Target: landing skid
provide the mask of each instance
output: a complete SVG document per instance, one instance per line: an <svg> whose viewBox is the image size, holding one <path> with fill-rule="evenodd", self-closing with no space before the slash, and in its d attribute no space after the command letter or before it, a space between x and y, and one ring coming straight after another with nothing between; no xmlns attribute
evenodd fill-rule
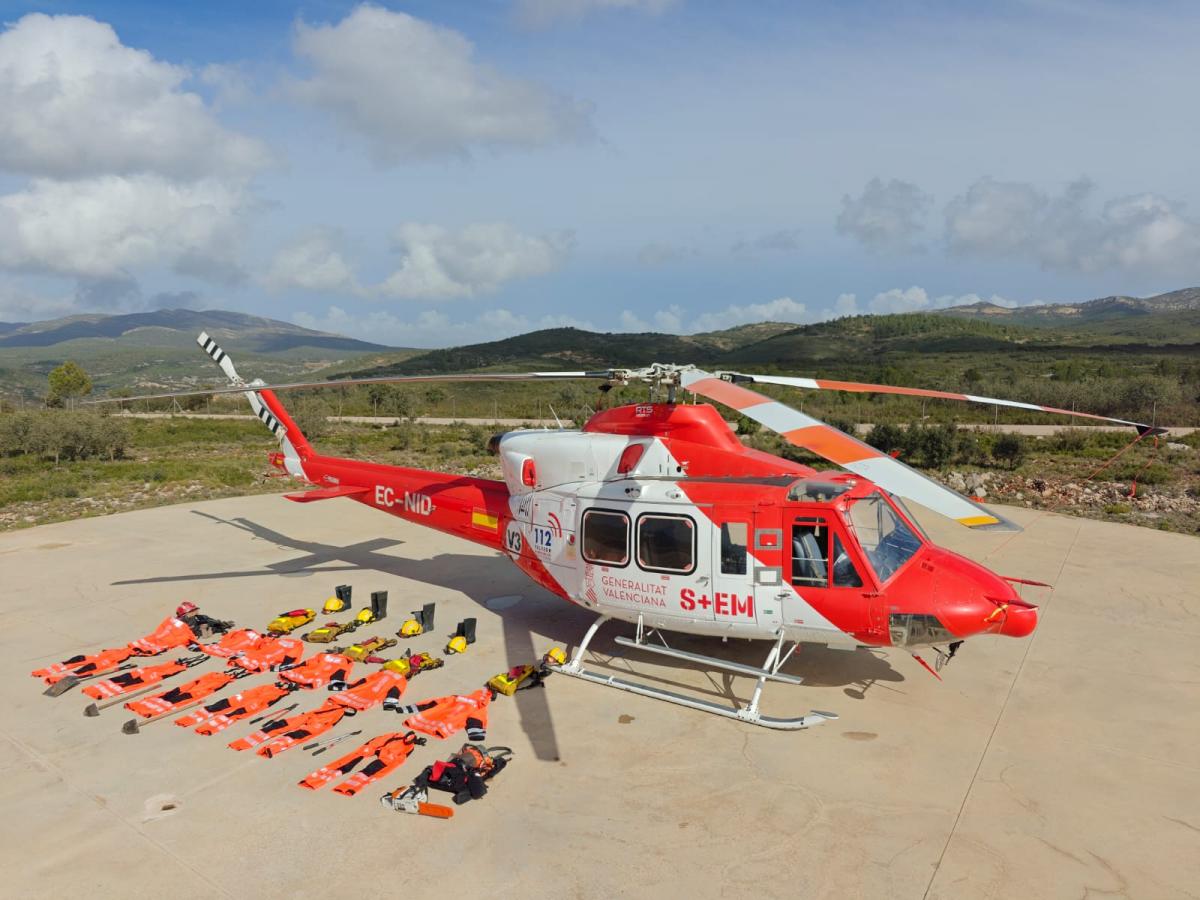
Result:
<svg viewBox="0 0 1200 900"><path fill-rule="evenodd" d="M797 641L784 653L785 636L781 630L763 666L759 668L718 658L671 648L657 629L646 630L639 619L636 636L632 639L618 636L615 640L619 644L758 678L752 698L745 706L728 706L586 669L582 664L583 657L596 632L612 617L602 616L591 625L569 663L551 667L554 671L621 690L729 718L778 730L800 730L839 718L835 713L812 710L809 715L795 718L781 718L762 715L759 710L759 701L765 684L768 680L802 685L803 680L779 671L797 648ZM650 637L657 637L659 644L648 642Z"/></svg>

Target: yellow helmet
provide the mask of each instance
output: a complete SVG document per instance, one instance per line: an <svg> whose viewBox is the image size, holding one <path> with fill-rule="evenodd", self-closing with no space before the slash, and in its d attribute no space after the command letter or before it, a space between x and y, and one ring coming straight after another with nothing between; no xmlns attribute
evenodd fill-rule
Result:
<svg viewBox="0 0 1200 900"><path fill-rule="evenodd" d="M323 611L326 614L330 614L340 612L346 609L346 604L341 598L335 597L330 597L324 602Z"/></svg>
<svg viewBox="0 0 1200 900"><path fill-rule="evenodd" d="M460 635L456 635L449 642L446 648L446 653L462 653L466 651L468 645L466 638Z"/></svg>
<svg viewBox="0 0 1200 900"><path fill-rule="evenodd" d="M422 634L424 630L421 624L415 619L410 619L404 622L398 634L403 637L412 637Z"/></svg>
<svg viewBox="0 0 1200 900"><path fill-rule="evenodd" d="M361 625L375 621L375 616L371 609L365 608L359 612L355 618Z"/></svg>
<svg viewBox="0 0 1200 900"><path fill-rule="evenodd" d="M546 663L552 663L560 666L565 664L567 660L565 652L560 647L552 647L544 656L543 661Z"/></svg>

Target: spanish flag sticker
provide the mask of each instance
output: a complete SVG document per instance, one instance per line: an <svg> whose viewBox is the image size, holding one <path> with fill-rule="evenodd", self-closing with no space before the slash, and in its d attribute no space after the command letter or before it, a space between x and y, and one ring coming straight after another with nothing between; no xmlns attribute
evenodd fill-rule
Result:
<svg viewBox="0 0 1200 900"><path fill-rule="evenodd" d="M485 510L475 508L472 512L472 525L485 530L498 531L498 516L490 514Z"/></svg>

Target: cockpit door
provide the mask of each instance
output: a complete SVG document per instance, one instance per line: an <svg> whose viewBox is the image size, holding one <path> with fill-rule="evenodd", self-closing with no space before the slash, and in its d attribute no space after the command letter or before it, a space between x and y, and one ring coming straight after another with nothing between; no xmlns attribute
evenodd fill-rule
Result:
<svg viewBox="0 0 1200 900"><path fill-rule="evenodd" d="M757 616L754 580L754 560L750 552L752 537L752 519L747 509L744 514L734 513L726 522L713 522L712 537L712 564L711 597L714 619L718 622L746 625L755 623Z"/></svg>

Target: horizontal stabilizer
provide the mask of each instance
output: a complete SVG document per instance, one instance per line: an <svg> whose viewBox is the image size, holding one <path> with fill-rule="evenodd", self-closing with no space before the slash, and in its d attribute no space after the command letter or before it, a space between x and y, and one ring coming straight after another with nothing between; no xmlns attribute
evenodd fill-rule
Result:
<svg viewBox="0 0 1200 900"><path fill-rule="evenodd" d="M312 502L340 497L355 496L368 493L372 488L361 486L337 486L284 495L286 499L303 503Z"/></svg>

